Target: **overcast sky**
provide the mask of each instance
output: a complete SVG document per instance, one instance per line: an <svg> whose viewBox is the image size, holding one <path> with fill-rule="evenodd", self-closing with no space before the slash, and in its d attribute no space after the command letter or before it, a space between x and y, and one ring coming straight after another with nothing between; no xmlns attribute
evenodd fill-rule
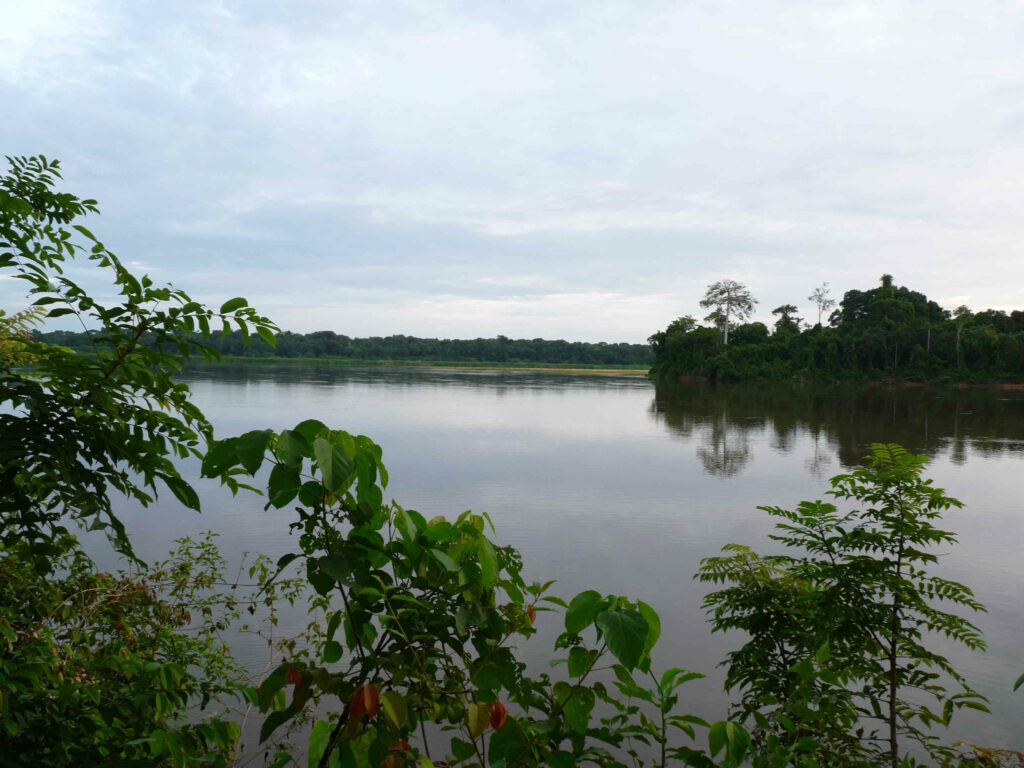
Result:
<svg viewBox="0 0 1024 768"><path fill-rule="evenodd" d="M44 154L62 159L69 192L99 199L103 216L89 224L121 258L212 303L242 294L283 328L306 331L328 328L347 335L494 336L640 342L680 314L704 315L697 303L710 282L728 277L748 284L764 321L778 304L793 303L815 319L807 295L824 280L839 298L845 289L873 287L884 271L945 306L1024 308L1024 9L1019 2L644 2L351 2L0 0L0 154ZM0 280L0 306L17 307L23 298Z"/></svg>

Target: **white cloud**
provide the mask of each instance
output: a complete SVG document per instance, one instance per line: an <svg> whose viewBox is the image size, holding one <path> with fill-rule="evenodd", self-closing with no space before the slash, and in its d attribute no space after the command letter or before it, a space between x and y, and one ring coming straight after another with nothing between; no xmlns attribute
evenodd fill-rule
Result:
<svg viewBox="0 0 1024 768"><path fill-rule="evenodd" d="M1013 306L1004 286L1024 283L1024 222L1018 214L1024 174L1019 104L1024 93L1024 20L1014 2L992 2L983 13L965 13L961 4L911 2L490 4L300 2L287 5L226 0L214 4L24 3L0 33L0 98L19 105L0 128L6 149L62 156L72 190L100 198L105 214L98 226L118 253L158 267L179 285L232 293L228 285L264 295L295 324L312 315L366 329L472 336L510 325L543 335L642 339L680 313L694 313L706 283L728 274L748 281L765 315L782 302L801 305L813 285L829 279L835 293L872 286L883 272L929 295L970 294L973 306ZM621 305L594 297L623 296ZM331 296L355 302L349 311Z"/></svg>

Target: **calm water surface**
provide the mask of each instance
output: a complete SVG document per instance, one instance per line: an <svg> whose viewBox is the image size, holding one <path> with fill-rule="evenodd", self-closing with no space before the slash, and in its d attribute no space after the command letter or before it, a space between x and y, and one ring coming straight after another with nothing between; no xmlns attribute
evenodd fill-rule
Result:
<svg viewBox="0 0 1024 768"><path fill-rule="evenodd" d="M960 534L960 543L943 558L942 575L970 584L990 611L976 619L991 645L988 653L969 655L950 649L960 669L991 699L996 716L963 715L954 735L991 746L1020 747L1024 742L1024 692L1014 695L1009 688L1024 668L1024 568L1019 557L1024 534L1024 393L973 391L802 389L757 387L657 386L643 378L430 369L260 369L227 367L187 373L195 398L222 438L255 428L285 429L309 417L372 438L382 446L392 481L385 495L424 514L453 516L467 509L490 512L498 527L498 540L522 550L528 579L557 579L555 593L568 598L585 588L640 597L661 612L663 631L656 664L702 670L709 678L689 685L689 710L712 720L726 714L719 662L736 639L711 636L700 606L706 588L692 580L701 560L733 541L768 552L771 524L757 504L791 505L823 496L830 475L855 467L872 442L898 442L933 457L930 476L967 505L946 515L945 525ZM173 538L212 529L221 533L221 547L235 561L244 550L278 555L293 549L287 533L290 512L264 511L258 498L231 497L213 484L199 483L205 514L199 515L170 506L123 512L141 552L150 558L166 553ZM525 654L536 662L550 657L532 641ZM259 647L239 649L246 662L261 662Z"/></svg>

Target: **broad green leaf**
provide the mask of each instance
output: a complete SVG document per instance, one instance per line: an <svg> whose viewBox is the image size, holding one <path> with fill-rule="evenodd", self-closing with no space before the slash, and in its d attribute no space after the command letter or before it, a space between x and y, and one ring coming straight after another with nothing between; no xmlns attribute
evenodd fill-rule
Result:
<svg viewBox="0 0 1024 768"><path fill-rule="evenodd" d="M320 571L326 574L339 584L346 585L351 583L353 578L353 566L350 558L344 553L336 552L321 557L318 562Z"/></svg>
<svg viewBox="0 0 1024 768"><path fill-rule="evenodd" d="M600 630L609 649L628 670L634 668L642 657L648 632L648 627L641 613L631 609L607 610L597 615L595 623Z"/></svg>
<svg viewBox="0 0 1024 768"><path fill-rule="evenodd" d="M475 750L472 744L456 737L452 737L450 744L453 756L458 760L463 761L472 758L475 754Z"/></svg>
<svg viewBox="0 0 1024 768"><path fill-rule="evenodd" d="M598 592L590 590L579 593L570 603L565 615L565 627L567 632L577 634L589 625L593 621L596 614L605 607L606 603Z"/></svg>
<svg viewBox="0 0 1024 768"><path fill-rule="evenodd" d="M267 447L273 434L271 429L250 431L238 437L236 448L239 461L248 474L255 475L262 464Z"/></svg>
<svg viewBox="0 0 1024 768"><path fill-rule="evenodd" d="M257 690L261 708L266 710L275 694L284 687L288 670L291 665L288 661L280 665L261 682Z"/></svg>
<svg viewBox="0 0 1024 768"><path fill-rule="evenodd" d="M248 303L246 299L241 297L236 297L225 302L220 308L220 314L227 314L244 307L248 306Z"/></svg>
<svg viewBox="0 0 1024 768"><path fill-rule="evenodd" d="M396 691L386 691L380 695L380 701L381 707L387 717L398 729L402 729L408 721L408 711L406 702L402 695Z"/></svg>
<svg viewBox="0 0 1024 768"><path fill-rule="evenodd" d="M317 768L324 751L329 741L332 728L329 722L325 720L319 720L313 726L308 743L308 768Z"/></svg>
<svg viewBox="0 0 1024 768"><path fill-rule="evenodd" d="M337 641L329 640L324 643L323 650L323 661L328 664L333 664L339 661L343 655L343 648Z"/></svg>
<svg viewBox="0 0 1024 768"><path fill-rule="evenodd" d="M457 572L459 568L458 564L446 553L433 547L430 551L439 562L450 572Z"/></svg>
<svg viewBox="0 0 1024 768"><path fill-rule="evenodd" d="M353 463L340 447L334 445L322 438L317 438L314 442L314 452L318 466L320 470L324 486L331 492L335 492L342 488L351 476L353 469Z"/></svg>
<svg viewBox="0 0 1024 768"><path fill-rule="evenodd" d="M725 746L727 741L726 726L730 724L725 721L719 721L712 724L708 732L709 750L712 757L715 757Z"/></svg>
<svg viewBox="0 0 1024 768"><path fill-rule="evenodd" d="M580 677L587 671L591 662L591 655L589 651L581 646L576 646L570 649L568 660L568 674L572 677Z"/></svg>
<svg viewBox="0 0 1024 768"><path fill-rule="evenodd" d="M179 477L168 475L162 478L167 486L181 503L188 508L198 511L200 510L200 500L195 490L189 484Z"/></svg>
<svg viewBox="0 0 1024 768"><path fill-rule="evenodd" d="M595 695L591 689L585 687L571 685L563 680L554 685L555 697L570 728L574 731L581 734L585 733L589 722L589 716L595 704Z"/></svg>
<svg viewBox="0 0 1024 768"><path fill-rule="evenodd" d="M831 656L829 644L826 642L818 648L815 654L816 659L820 664L828 661Z"/></svg>
<svg viewBox="0 0 1024 768"><path fill-rule="evenodd" d="M291 706L282 710L272 712L267 716L262 725L260 733L260 743L266 741L275 730L289 720L293 718L296 714Z"/></svg>
<svg viewBox="0 0 1024 768"><path fill-rule="evenodd" d="M643 601L638 601L638 610L648 626L648 630L643 650L643 656L647 658L659 639L661 632L661 624L659 615L653 608Z"/></svg>
<svg viewBox="0 0 1024 768"><path fill-rule="evenodd" d="M357 738L349 743L351 751L355 758L356 765L360 768L371 768L370 751L376 739L375 729L369 728Z"/></svg>
<svg viewBox="0 0 1024 768"><path fill-rule="evenodd" d="M467 709L467 724L473 738L479 738L489 726L489 721L491 708L490 704L484 703L473 702L468 704Z"/></svg>
<svg viewBox="0 0 1024 768"><path fill-rule="evenodd" d="M490 541L483 537L478 539L478 554L481 570L481 579L486 586L492 584L497 580L498 574L498 565L495 551Z"/></svg>
<svg viewBox="0 0 1024 768"><path fill-rule="evenodd" d="M290 466L298 466L309 453L309 443L300 432L293 430L284 430L277 438L275 453L282 462Z"/></svg>
<svg viewBox="0 0 1024 768"><path fill-rule="evenodd" d="M522 729L514 718L509 717L500 729L492 732L488 740L487 764L492 768L504 768L507 764L517 765L515 758L523 754L529 742Z"/></svg>
<svg viewBox="0 0 1024 768"><path fill-rule="evenodd" d="M276 336L270 328L262 325L257 325L256 328L258 334L266 343L272 347L276 347Z"/></svg>
<svg viewBox="0 0 1024 768"><path fill-rule="evenodd" d="M319 421L314 419L310 419L302 422L295 427L293 431L297 432L306 440L307 444L312 445L317 436L328 431L326 425Z"/></svg>
<svg viewBox="0 0 1024 768"><path fill-rule="evenodd" d="M268 479L267 495L269 504L278 509L282 508L296 498L301 487L301 479L297 471L275 463Z"/></svg>
<svg viewBox="0 0 1024 768"><path fill-rule="evenodd" d="M237 464L238 460L236 448L238 437L213 442L202 462L202 477L216 477Z"/></svg>

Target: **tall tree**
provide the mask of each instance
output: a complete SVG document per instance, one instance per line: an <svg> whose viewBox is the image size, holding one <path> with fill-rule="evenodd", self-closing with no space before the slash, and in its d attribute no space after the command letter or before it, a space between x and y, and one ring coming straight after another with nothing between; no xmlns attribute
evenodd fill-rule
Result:
<svg viewBox="0 0 1024 768"><path fill-rule="evenodd" d="M957 368L959 369L962 365L961 358L961 335L964 325L971 319L972 314L969 308L965 305L959 305L952 313L956 323L956 343L955 347Z"/></svg>
<svg viewBox="0 0 1024 768"><path fill-rule="evenodd" d="M808 299L816 304L818 311L818 323L820 326L823 313L831 309L836 306L835 300L830 297L829 283L825 281L818 287L813 290Z"/></svg>
<svg viewBox="0 0 1024 768"><path fill-rule="evenodd" d="M724 344L728 344L730 322L734 317L738 322L749 318L757 301L751 295L745 285L733 280L727 279L710 284L700 304L703 308L710 308L714 311L704 318L722 327Z"/></svg>

